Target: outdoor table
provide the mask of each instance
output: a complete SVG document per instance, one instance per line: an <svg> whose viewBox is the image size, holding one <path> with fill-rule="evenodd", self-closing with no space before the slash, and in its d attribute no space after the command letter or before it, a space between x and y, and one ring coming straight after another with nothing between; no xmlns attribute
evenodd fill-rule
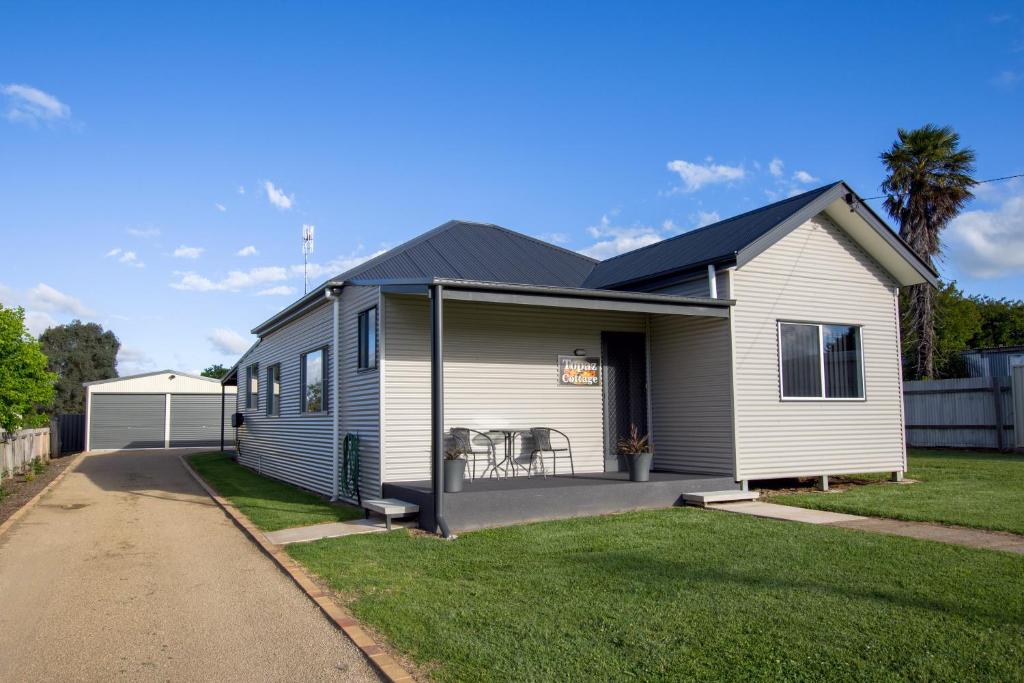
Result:
<svg viewBox="0 0 1024 683"><path fill-rule="evenodd" d="M530 432L531 428L518 428L500 427L487 430L491 433L501 433L504 438L504 452L503 459L495 465L495 471L502 467L507 477L508 468L511 468L512 476L516 476L516 467L526 470L528 476L529 470L519 463L515 462L514 451L515 439L518 435Z"/></svg>

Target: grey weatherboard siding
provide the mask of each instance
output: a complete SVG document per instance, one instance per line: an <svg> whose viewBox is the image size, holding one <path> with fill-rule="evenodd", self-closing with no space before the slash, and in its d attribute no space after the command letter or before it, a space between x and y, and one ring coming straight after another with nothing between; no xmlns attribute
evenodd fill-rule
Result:
<svg viewBox="0 0 1024 683"><path fill-rule="evenodd" d="M242 464L268 475L325 495L333 494L332 414L339 404L339 398L332 393L333 383L333 304L326 299L324 304L265 336L238 365L238 412L245 413L245 423L238 431L238 458ZM378 302L379 288L346 286L342 291L340 310L341 371L340 384L342 418L339 440L348 432L359 432L361 450L361 490L364 495L378 495L380 491L379 464L379 371L358 371L356 367L357 345L357 314ZM328 411L316 414L303 413L300 409L300 355L322 347L327 347L324 378L328 391ZM274 363L281 366L280 416L266 416L266 368ZM245 409L247 368L255 362L259 365L259 393L257 406Z"/></svg>
<svg viewBox="0 0 1024 683"><path fill-rule="evenodd" d="M890 276L823 213L786 235L733 274L733 295L738 302L733 310L735 373L736 431L740 480L792 476L905 470L902 388L899 341L897 288ZM781 320L862 325L866 399L846 401L783 401L780 396L777 322Z"/></svg>

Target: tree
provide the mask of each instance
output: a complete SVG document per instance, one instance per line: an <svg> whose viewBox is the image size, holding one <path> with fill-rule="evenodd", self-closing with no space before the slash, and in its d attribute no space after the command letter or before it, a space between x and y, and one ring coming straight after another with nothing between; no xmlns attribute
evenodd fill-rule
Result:
<svg viewBox="0 0 1024 683"><path fill-rule="evenodd" d="M54 411L59 414L84 412L84 390L81 383L117 377L116 357L121 345L114 333L95 323L82 323L79 319L67 324L49 328L40 336L39 341L43 351L49 359L49 370L58 374Z"/></svg>
<svg viewBox="0 0 1024 683"><path fill-rule="evenodd" d="M927 124L915 130L898 129L898 139L880 156L889 174L881 187L886 196L884 205L889 214L899 223L901 236L924 262L933 267L935 258L941 253L941 232L973 196L970 190L976 183L973 177L975 154L972 149L960 148L960 136L951 128ZM927 284L910 286L905 298L908 336L906 340L911 351L910 365L912 378L932 378L935 373L935 291Z"/></svg>
<svg viewBox="0 0 1024 683"><path fill-rule="evenodd" d="M223 378L229 371L229 369L220 364L215 364L208 367L201 372L201 376L219 379Z"/></svg>
<svg viewBox="0 0 1024 683"><path fill-rule="evenodd" d="M0 305L0 428L8 432L13 432L24 427L42 426L48 420L44 412L53 400L56 375L47 371L47 359L36 340L31 337L24 324L24 310L20 308L6 308Z"/></svg>

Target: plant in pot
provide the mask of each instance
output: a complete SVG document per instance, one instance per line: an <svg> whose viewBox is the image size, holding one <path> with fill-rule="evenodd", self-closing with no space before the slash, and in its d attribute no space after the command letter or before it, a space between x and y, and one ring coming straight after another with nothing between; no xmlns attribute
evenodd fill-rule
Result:
<svg viewBox="0 0 1024 683"><path fill-rule="evenodd" d="M444 491L448 493L456 493L462 491L464 483L466 462L461 451L455 450L446 450L443 465L444 487Z"/></svg>
<svg viewBox="0 0 1024 683"><path fill-rule="evenodd" d="M617 447L618 453L624 456L627 462L630 481L644 482L648 481L652 462L653 446L650 442L647 434L640 434L636 425L631 425L629 434L618 441Z"/></svg>

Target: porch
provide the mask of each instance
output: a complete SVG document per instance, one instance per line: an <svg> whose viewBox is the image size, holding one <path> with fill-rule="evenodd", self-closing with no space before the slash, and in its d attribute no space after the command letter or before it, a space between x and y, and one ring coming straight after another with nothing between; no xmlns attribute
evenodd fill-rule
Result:
<svg viewBox="0 0 1024 683"><path fill-rule="evenodd" d="M462 531L520 523L606 514L636 510L668 507L682 504L682 494L704 491L740 490L740 485L730 476L675 472L652 471L648 482L630 482L627 472L605 472L581 473L574 476L487 478L467 481L462 492L444 494L444 514L451 531ZM434 493L431 480L383 483L384 498L395 498L414 503L420 506L419 524L422 529L432 531L436 530L434 511Z"/></svg>

